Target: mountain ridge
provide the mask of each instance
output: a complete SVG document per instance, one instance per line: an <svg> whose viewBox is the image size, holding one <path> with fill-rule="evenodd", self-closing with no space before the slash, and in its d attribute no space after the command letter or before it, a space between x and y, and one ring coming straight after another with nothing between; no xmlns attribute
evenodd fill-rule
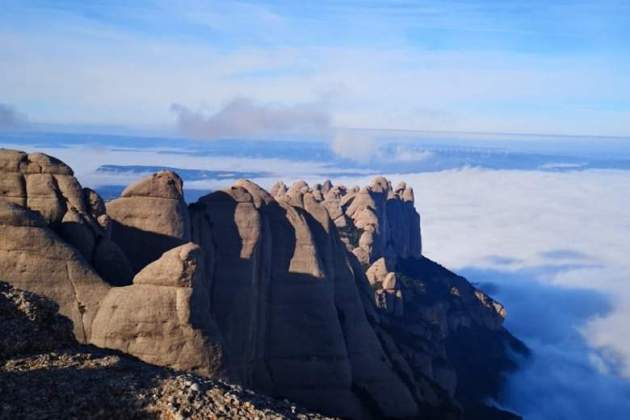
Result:
<svg viewBox="0 0 630 420"><path fill-rule="evenodd" d="M13 285L45 295L59 304L62 314L71 318L78 341L125 352L150 363L225 378L269 395L294 400L311 409L330 415L353 418L472 418L510 417L508 413L485 406L483 400L497 396L503 373L515 368L508 351L526 353L525 347L501 326L506 309L471 284L421 255L420 217L414 207L413 189L403 183L396 187L380 176L365 188L334 187L330 181L310 186L301 180L290 187L278 183L269 193L251 181L241 180L226 190L214 192L187 206L183 199L183 180L174 172L162 171L144 178L124 190L120 197L105 203L91 190L83 189L65 164L45 155L1 150L0 227L5 238L0 247L0 277ZM45 270L40 261L52 261ZM483 336L481 343L472 337Z"/></svg>

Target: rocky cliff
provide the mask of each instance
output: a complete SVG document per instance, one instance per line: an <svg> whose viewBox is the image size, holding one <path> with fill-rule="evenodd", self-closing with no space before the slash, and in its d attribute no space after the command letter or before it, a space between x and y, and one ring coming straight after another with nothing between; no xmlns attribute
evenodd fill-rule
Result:
<svg viewBox="0 0 630 420"><path fill-rule="evenodd" d="M23 289L34 291L54 300L73 323L77 340L128 353L149 363L223 378L272 396L291 399L325 414L353 418L510 418L510 414L486 406L483 401L498 394L503 373L515 367L507 353L527 350L502 327L504 307L463 279L421 255L420 215L415 211L413 190L403 183L394 188L381 176L366 188L349 188L326 182L312 186L300 181L289 187L279 182L268 192L248 180L239 181L226 190L214 192L187 207L183 200L183 182L174 172L159 172L127 188L120 197L104 205L97 194L80 186L69 167L49 156L2 150L0 154L0 278Z"/></svg>
<svg viewBox="0 0 630 420"><path fill-rule="evenodd" d="M57 313L58 306L51 300L35 294L14 288L0 281L0 418L5 419L176 419L224 419L228 418L249 419L327 419L321 415L307 411L287 401L276 400L232 384L146 364L122 353L79 344L74 340L72 322Z"/></svg>

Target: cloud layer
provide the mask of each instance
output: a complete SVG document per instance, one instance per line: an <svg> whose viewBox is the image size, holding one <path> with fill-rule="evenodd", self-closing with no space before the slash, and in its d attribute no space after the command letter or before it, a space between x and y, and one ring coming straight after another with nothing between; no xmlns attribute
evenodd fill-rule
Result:
<svg viewBox="0 0 630 420"><path fill-rule="evenodd" d="M505 303L508 311L507 326L534 350L534 359L508 381L505 405L522 413L526 419L591 419L599 416L617 420L625 419L630 406L630 341L627 332L627 321L630 317L630 264L628 260L630 215L626 212L627 198L624 192L630 188L630 173L623 171L590 171L561 173L547 173L520 171L466 170L405 176L415 188L418 209L422 212L424 250L427 255L468 276L470 280L495 288L494 294Z"/></svg>
<svg viewBox="0 0 630 420"><path fill-rule="evenodd" d="M626 212L630 177L630 171L591 170L559 173L507 170L463 169L421 174L388 175L394 183L403 180L414 187L417 207L423 218L423 253L474 281L505 304L508 312L506 326L533 350L533 357L520 371L509 377L501 405L520 413L528 420L567 419L588 420L599 417L615 420L625 419L630 408L630 338L627 333L630 316L630 262L626 256L630 245L630 213ZM333 180L351 185L364 185L370 178L350 178Z"/></svg>

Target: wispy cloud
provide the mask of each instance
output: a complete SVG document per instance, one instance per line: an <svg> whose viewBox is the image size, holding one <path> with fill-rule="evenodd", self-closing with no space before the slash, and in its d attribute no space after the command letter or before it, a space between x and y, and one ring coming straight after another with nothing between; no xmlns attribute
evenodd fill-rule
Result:
<svg viewBox="0 0 630 420"><path fill-rule="evenodd" d="M295 138L315 137L320 139L328 133L331 123L329 114L322 103L312 103L292 105L261 104L247 98L237 98L228 103L218 111L209 115L201 111L194 111L183 105L173 104L170 109L177 115L177 127L182 134L193 138L210 139L223 139L227 138L246 139L270 139L288 136Z"/></svg>
<svg viewBox="0 0 630 420"><path fill-rule="evenodd" d="M69 123L109 123L133 125L172 125L174 116L167 111L171 103L185 104L190 110L206 109L215 112L235 97L247 97L258 103L280 103L290 106L312 102L332 92L327 111L336 126L432 130L545 132L571 134L622 135L630 134L630 62L627 58L628 5L619 1L553 3L498 1L442 2L324 1L306 5L282 1L207 2L191 0L181 2L151 1L131 6L126 3L24 2L10 0L3 5L0 35L0 90L6 100L27 111L33 120Z"/></svg>
<svg viewBox="0 0 630 420"><path fill-rule="evenodd" d="M26 116L18 111L15 107L7 104L0 103L0 129L8 129L17 128L22 125L26 123Z"/></svg>

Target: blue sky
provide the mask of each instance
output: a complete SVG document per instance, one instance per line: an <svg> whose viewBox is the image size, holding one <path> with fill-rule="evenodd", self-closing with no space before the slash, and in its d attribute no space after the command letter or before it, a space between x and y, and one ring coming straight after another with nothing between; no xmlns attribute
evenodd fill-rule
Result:
<svg viewBox="0 0 630 420"><path fill-rule="evenodd" d="M317 116L326 114L332 126L344 127L630 136L630 2L614 0L588 1L574 0L542 1L481 0L377 1L343 0L297 1L54 1L2 0L0 19L0 102L12 106L32 121L65 124L90 124L161 128L172 127L178 118L171 105L177 104L205 118L220 111L236 99L248 99L261 112L268 107L279 109L317 109Z"/></svg>

